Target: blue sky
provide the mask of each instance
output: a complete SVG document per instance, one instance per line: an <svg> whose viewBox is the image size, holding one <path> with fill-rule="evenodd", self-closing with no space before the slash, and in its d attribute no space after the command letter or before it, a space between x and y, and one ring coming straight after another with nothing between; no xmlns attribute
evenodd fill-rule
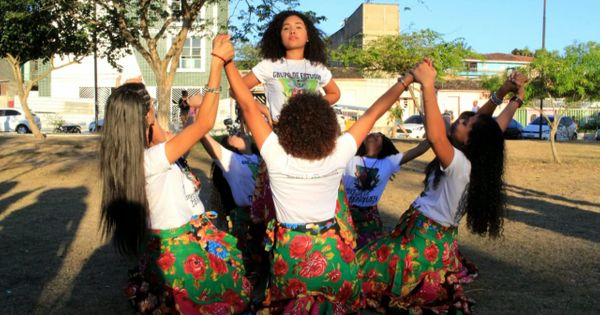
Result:
<svg viewBox="0 0 600 315"><path fill-rule="evenodd" d="M541 47L543 0L423 0L424 4L417 0L379 0L375 3L398 3L400 7L401 32L429 28L443 34L447 40L462 38L476 51L481 53L500 52L509 52L514 48L528 47L533 50ZM600 0L547 0L546 48L552 50L560 50L576 41L580 42L593 41L600 42ZM356 0L301 0L300 10L311 10L328 18L319 27L329 36L339 29L344 18L348 17L364 1ZM408 6L411 10L402 10Z"/></svg>

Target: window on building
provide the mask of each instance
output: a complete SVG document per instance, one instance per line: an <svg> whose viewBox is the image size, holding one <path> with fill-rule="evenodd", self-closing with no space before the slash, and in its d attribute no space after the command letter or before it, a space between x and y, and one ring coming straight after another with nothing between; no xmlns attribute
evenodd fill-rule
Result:
<svg viewBox="0 0 600 315"><path fill-rule="evenodd" d="M198 70L202 71L204 69L203 64L203 45L204 40L200 37L188 37L185 42L183 48L179 65L180 69L194 70Z"/></svg>
<svg viewBox="0 0 600 315"><path fill-rule="evenodd" d="M467 70L470 72L477 72L477 62L467 62Z"/></svg>

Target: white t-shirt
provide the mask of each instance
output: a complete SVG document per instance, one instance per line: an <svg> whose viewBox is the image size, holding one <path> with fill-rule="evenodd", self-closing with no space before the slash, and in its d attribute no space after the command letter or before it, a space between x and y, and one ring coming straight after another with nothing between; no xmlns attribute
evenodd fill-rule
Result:
<svg viewBox="0 0 600 315"><path fill-rule="evenodd" d="M313 65L310 61L305 59L297 60L283 58L275 62L265 59L253 67L252 71L259 81L264 84L266 96L273 120L278 121L281 110L291 96L302 93L318 93L319 89L327 85L332 78L331 72L322 64Z"/></svg>
<svg viewBox="0 0 600 315"><path fill-rule="evenodd" d="M199 196L200 191L196 189L192 182L181 170L178 165L169 163L165 150L165 143L161 143L145 150L144 155L144 162L146 185L146 192L149 204L150 218L150 225L152 229L166 229L175 228L183 225L188 222L193 215L204 213L204 207Z"/></svg>
<svg viewBox="0 0 600 315"><path fill-rule="evenodd" d="M460 204L461 200L465 193L470 180L471 164L463 152L454 147L454 156L452 161L445 171L443 168L444 175L439 182L437 188L433 187L433 176L430 176L425 191L414 201L413 206L426 216L444 226L458 226L460 219L456 217Z"/></svg>
<svg viewBox="0 0 600 315"><path fill-rule="evenodd" d="M361 207L369 207L377 204L381 197L390 177L400 170L400 162L402 159L402 153L398 153L387 157L383 159L379 159L367 157L354 156L347 165L344 175L344 185L350 205Z"/></svg>
<svg viewBox="0 0 600 315"><path fill-rule="evenodd" d="M277 135L272 132L265 141L261 149L261 155L267 165L272 193L276 211L277 221L284 223L308 223L328 220L334 217L340 181L347 163L354 155L357 149L356 142L351 134L345 133L336 140L336 146L333 152L324 159L313 161L296 158L286 153L279 143Z"/></svg>
<svg viewBox="0 0 600 315"><path fill-rule="evenodd" d="M256 175L258 171L259 161L259 157L254 154L247 155L234 153L221 145L221 159L216 161L229 185L236 205L240 207L246 207L251 205L253 192L254 192Z"/></svg>

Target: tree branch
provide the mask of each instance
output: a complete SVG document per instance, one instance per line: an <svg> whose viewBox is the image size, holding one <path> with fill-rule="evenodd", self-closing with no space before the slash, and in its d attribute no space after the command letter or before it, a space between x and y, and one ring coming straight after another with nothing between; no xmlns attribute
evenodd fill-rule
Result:
<svg viewBox="0 0 600 315"><path fill-rule="evenodd" d="M141 0L141 4L140 2L141 7L140 26L141 30L142 28L143 37L147 39L151 39L148 26L148 11L150 3L150 0Z"/></svg>

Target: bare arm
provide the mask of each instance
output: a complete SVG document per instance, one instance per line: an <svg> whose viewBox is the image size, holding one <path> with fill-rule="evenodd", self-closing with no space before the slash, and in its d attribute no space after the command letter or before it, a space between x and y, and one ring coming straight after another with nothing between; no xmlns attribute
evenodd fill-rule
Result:
<svg viewBox="0 0 600 315"><path fill-rule="evenodd" d="M413 76L410 74L404 76L404 81L406 86L400 82L395 84L372 104L369 108L347 132L353 136L358 146L363 142L365 138L372 128L377 120L396 102L407 86L413 82Z"/></svg>
<svg viewBox="0 0 600 315"><path fill-rule="evenodd" d="M333 79L331 79L329 83L325 86L323 88L326 94L322 97L327 100L330 105L334 105L340 98L341 94L339 88Z"/></svg>
<svg viewBox="0 0 600 315"><path fill-rule="evenodd" d="M506 130L516 111L519 107L519 103L515 101L511 101L503 110L496 120L500 127L502 131ZM515 91L518 97L523 100L525 96L525 85L527 81L527 77L519 72L513 72L507 81L511 81L514 86Z"/></svg>
<svg viewBox="0 0 600 315"><path fill-rule="evenodd" d="M409 162L422 155L431 147L428 140L423 140L415 147L409 150L404 153L400 162L400 165L402 165Z"/></svg>
<svg viewBox="0 0 600 315"><path fill-rule="evenodd" d="M221 154L221 145L213 138L209 135L207 133L201 140L202 145L213 160L220 160L222 155Z"/></svg>
<svg viewBox="0 0 600 315"><path fill-rule="evenodd" d="M272 130L268 123L263 118L258 106L261 106L256 103L249 89L241 77L238 70L233 63L229 63L225 68L226 73L232 90L235 95L241 109L243 113L244 119L250 130L259 150L261 149L264 142Z"/></svg>
<svg viewBox="0 0 600 315"><path fill-rule="evenodd" d="M170 163L174 162L186 152L205 135L213 128L216 118L219 95L216 93L207 93L202 99L201 104L197 112L195 121L180 133L169 140L165 145L167 158ZM218 35L213 42L213 52L226 60L231 60L233 57L233 47L227 35ZM207 86L210 88L219 88L221 73L224 63L220 58L213 57L211 63L210 73ZM191 97L189 102L198 102L199 97Z"/></svg>
<svg viewBox="0 0 600 315"><path fill-rule="evenodd" d="M431 61L426 59L426 61L419 64L412 72L417 82L421 83L424 99L425 126L427 139L430 143L433 150L440 162L441 166L445 168L449 166L453 159L454 155L454 149L447 136L445 123L438 106L434 85L435 82L436 72L431 63Z"/></svg>

